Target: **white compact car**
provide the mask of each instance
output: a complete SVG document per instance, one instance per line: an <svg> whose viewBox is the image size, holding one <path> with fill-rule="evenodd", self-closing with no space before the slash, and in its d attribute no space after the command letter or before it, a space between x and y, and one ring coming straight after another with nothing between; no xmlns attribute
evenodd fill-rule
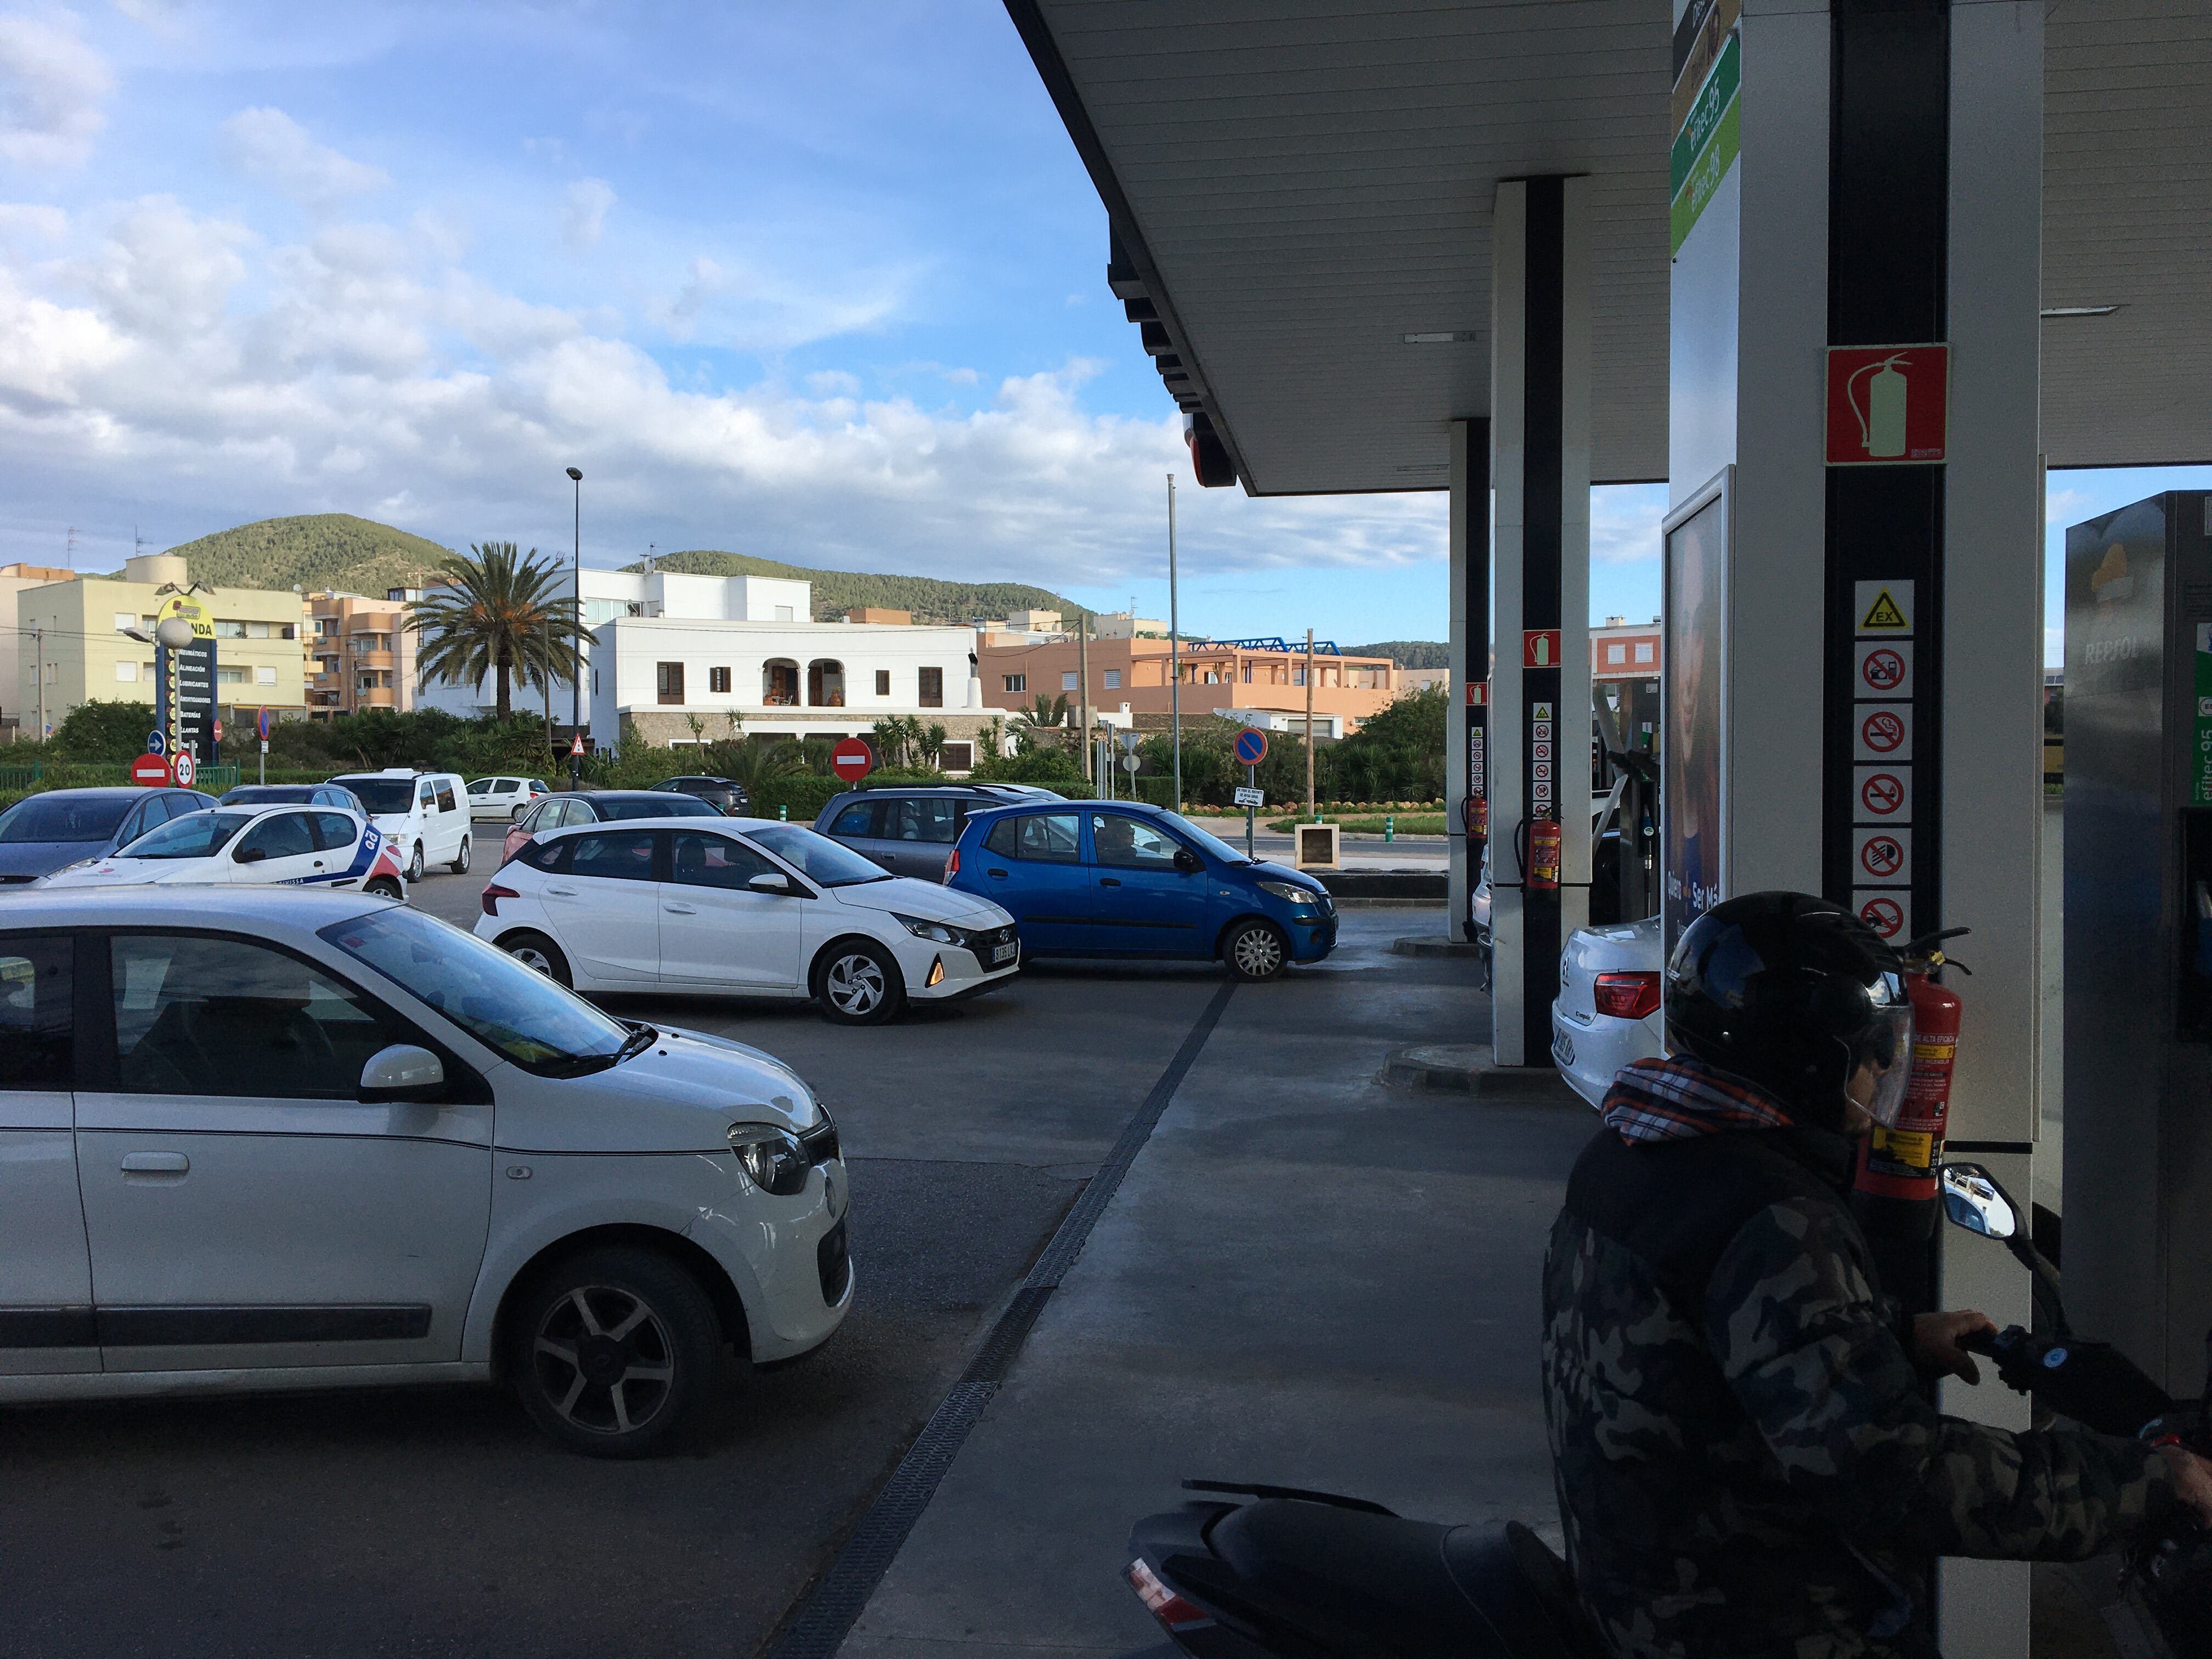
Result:
<svg viewBox="0 0 2212 1659"><path fill-rule="evenodd" d="M520 848L484 890L476 933L577 990L817 999L827 1018L842 1024L872 1024L892 1018L908 1000L941 1002L975 995L1003 983L1018 973L1021 952L1012 915L993 902L928 881L894 876L839 843L799 824L749 818L669 817L572 826L540 834Z"/></svg>
<svg viewBox="0 0 2212 1659"><path fill-rule="evenodd" d="M466 873L471 860L472 811L466 786L457 774L418 773L410 769L388 769L381 772L341 775L327 781L351 789L362 801L380 831L397 847L398 858L410 883L421 880L427 865L443 864L454 873Z"/></svg>
<svg viewBox="0 0 2212 1659"><path fill-rule="evenodd" d="M213 808L170 820L106 857L81 860L35 883L40 889L133 885L243 884L355 889L392 899L404 899L405 886L392 844L358 813L331 806L241 806Z"/></svg>
<svg viewBox="0 0 2212 1659"><path fill-rule="evenodd" d="M518 812L550 793L550 787L544 780L508 775L481 778L467 783L466 793L472 821L512 822Z"/></svg>
<svg viewBox="0 0 2212 1659"><path fill-rule="evenodd" d="M1631 1061L1664 1053L1661 1003L1662 934L1659 917L1638 921L1581 929L1571 933L1560 957L1560 988L1552 1008L1553 1056L1561 1073L1575 1091L1595 1107L1600 1104L1618 1071Z"/></svg>
<svg viewBox="0 0 2212 1659"><path fill-rule="evenodd" d="M239 889L212 915L204 892L143 888L22 892L0 908L0 1402L441 1381L501 1380L553 1439L583 1453L628 1457L659 1447L708 1403L726 1345L757 1364L796 1358L827 1340L851 1306L847 1178L834 1127L799 1077L766 1054L722 1040L615 1019L467 933L401 904L330 892Z"/></svg>

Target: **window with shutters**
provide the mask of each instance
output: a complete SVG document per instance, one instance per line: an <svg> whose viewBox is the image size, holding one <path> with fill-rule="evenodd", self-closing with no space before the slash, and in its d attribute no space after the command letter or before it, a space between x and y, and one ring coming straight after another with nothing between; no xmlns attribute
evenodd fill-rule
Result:
<svg viewBox="0 0 2212 1659"><path fill-rule="evenodd" d="M732 670L726 666L716 666L709 668L709 689L712 693L726 694L732 690Z"/></svg>
<svg viewBox="0 0 2212 1659"><path fill-rule="evenodd" d="M925 666L919 670L919 706L925 708L943 708L943 671L940 667Z"/></svg>
<svg viewBox="0 0 2212 1659"><path fill-rule="evenodd" d="M680 662L660 662L656 665L656 689L658 703L665 705L681 704L685 701L684 678L684 665Z"/></svg>

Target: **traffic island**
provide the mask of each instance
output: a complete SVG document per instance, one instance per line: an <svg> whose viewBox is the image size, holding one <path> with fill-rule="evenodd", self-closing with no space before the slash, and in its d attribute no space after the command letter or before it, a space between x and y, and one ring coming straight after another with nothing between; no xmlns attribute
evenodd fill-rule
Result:
<svg viewBox="0 0 2212 1659"><path fill-rule="evenodd" d="M1587 1108L1550 1064L1534 1066L1501 1066L1495 1061L1492 1047L1480 1044L1420 1044L1394 1050L1382 1070L1382 1079L1386 1085L1442 1092L1463 1093L1487 1103Z"/></svg>

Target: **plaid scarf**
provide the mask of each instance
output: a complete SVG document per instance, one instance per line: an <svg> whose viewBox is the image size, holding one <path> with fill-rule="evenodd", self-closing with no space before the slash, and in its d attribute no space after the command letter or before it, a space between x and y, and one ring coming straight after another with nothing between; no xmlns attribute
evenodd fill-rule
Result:
<svg viewBox="0 0 2212 1659"><path fill-rule="evenodd" d="M1638 1060L1620 1069L1601 1108L1602 1121L1627 1141L1662 1141L1741 1129L1765 1129L1790 1127L1791 1120L1778 1100L1757 1085L1687 1055L1672 1058Z"/></svg>

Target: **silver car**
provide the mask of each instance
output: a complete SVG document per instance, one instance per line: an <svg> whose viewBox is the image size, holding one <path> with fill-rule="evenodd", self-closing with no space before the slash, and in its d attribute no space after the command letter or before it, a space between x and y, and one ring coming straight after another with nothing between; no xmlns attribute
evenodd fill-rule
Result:
<svg viewBox="0 0 2212 1659"><path fill-rule="evenodd" d="M1559 989L1552 1008L1553 1057L1562 1076L1590 1105L1598 1106L1620 1068L1633 1060L1664 1053L1661 999L1662 935L1659 917L1638 921L1580 929L1571 935L1560 957Z"/></svg>

